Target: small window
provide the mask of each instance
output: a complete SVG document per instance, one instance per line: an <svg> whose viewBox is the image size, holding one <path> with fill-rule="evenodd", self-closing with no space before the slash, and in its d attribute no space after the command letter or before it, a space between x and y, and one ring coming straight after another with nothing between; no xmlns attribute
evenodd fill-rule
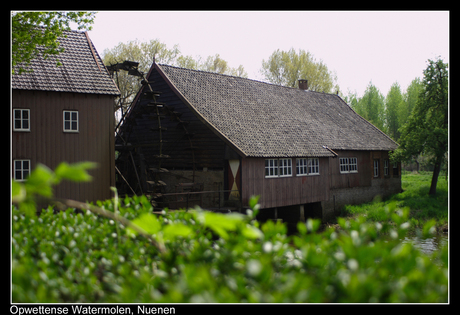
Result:
<svg viewBox="0 0 460 315"><path fill-rule="evenodd" d="M344 174L345 173L356 173L358 172L357 165L357 158L355 157L352 157L348 158L340 158L339 162L340 164L340 173Z"/></svg>
<svg viewBox="0 0 460 315"><path fill-rule="evenodd" d="M353 158L348 158L349 164L349 172L352 173L356 173L358 172L357 167L357 158L355 157L351 157Z"/></svg>
<svg viewBox="0 0 460 315"><path fill-rule="evenodd" d="M63 113L63 128L64 132L77 132L79 131L78 126L78 111L66 111L66 109Z"/></svg>
<svg viewBox="0 0 460 315"><path fill-rule="evenodd" d="M308 173L307 159L305 158L297 158L296 161L296 175L298 176L303 175L307 175Z"/></svg>
<svg viewBox="0 0 460 315"><path fill-rule="evenodd" d="M265 162L265 177L278 177L278 160L276 159L266 159Z"/></svg>
<svg viewBox="0 0 460 315"><path fill-rule="evenodd" d="M373 163L374 167L373 165L374 173L374 177L379 177L379 160L377 159L375 159Z"/></svg>
<svg viewBox="0 0 460 315"><path fill-rule="evenodd" d="M13 127L14 131L30 131L30 110L28 109L14 109L14 122Z"/></svg>
<svg viewBox="0 0 460 315"><path fill-rule="evenodd" d="M348 173L349 171L349 169L348 158L340 158L340 172L343 173Z"/></svg>
<svg viewBox="0 0 460 315"><path fill-rule="evenodd" d="M386 159L384 161L384 176L389 176L389 161L390 160Z"/></svg>
<svg viewBox="0 0 460 315"><path fill-rule="evenodd" d="M309 159L308 160L308 174L311 175L319 175L319 159L317 158L311 158Z"/></svg>
<svg viewBox="0 0 460 315"><path fill-rule="evenodd" d="M292 176L292 159L279 159L279 176Z"/></svg>
<svg viewBox="0 0 460 315"><path fill-rule="evenodd" d="M14 160L14 179L18 181L23 181L26 179L30 172L30 160Z"/></svg>

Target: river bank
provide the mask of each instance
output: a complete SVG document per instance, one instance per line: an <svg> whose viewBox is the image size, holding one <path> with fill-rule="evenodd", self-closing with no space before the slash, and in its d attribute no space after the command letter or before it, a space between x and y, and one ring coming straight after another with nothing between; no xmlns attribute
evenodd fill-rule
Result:
<svg viewBox="0 0 460 315"><path fill-rule="evenodd" d="M383 201L376 198L374 202L358 205L350 205L343 208L341 217L348 218L352 218L361 215L365 217L367 221L380 222L388 218L387 212L405 208L409 210L409 233L414 234L417 230L422 228L424 224L431 220L435 220L436 233L448 233L448 181L445 176L440 176L438 182L436 196L427 195L430 187L432 172L424 172L420 173L407 173L402 175L402 186L403 192L393 195L388 199Z"/></svg>

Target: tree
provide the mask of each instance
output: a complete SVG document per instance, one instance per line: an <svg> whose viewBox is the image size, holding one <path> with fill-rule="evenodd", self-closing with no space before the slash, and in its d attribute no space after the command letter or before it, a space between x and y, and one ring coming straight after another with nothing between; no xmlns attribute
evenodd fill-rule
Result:
<svg viewBox="0 0 460 315"><path fill-rule="evenodd" d="M424 72L424 77L422 83L423 87L418 100L407 122L401 129L400 147L392 154L392 159L401 161L408 160L419 154L424 154L431 157L431 162L434 166L433 174L429 194L432 195L436 194L436 188L439 174L448 149L448 65L444 63L441 59L434 61L428 59L428 65Z"/></svg>
<svg viewBox="0 0 460 315"><path fill-rule="evenodd" d="M398 141L400 134L399 129L401 125L400 124L399 116L403 106L404 106L403 97L399 84L396 81L391 87L385 99L385 120L386 134L390 136L393 140Z"/></svg>
<svg viewBox="0 0 460 315"><path fill-rule="evenodd" d="M38 46L42 47L41 52L44 58L48 58L51 56L56 56L64 50L59 44L57 39L62 36L64 31L69 31L71 22L76 23L79 30L90 30L95 17L95 12L12 12L11 22L12 30L12 74L19 73L26 71L32 71L27 69L30 62L33 59L40 53ZM58 58L55 65L60 66Z"/></svg>
<svg viewBox="0 0 460 315"><path fill-rule="evenodd" d="M409 117L418 100L423 87L421 80L417 77L410 83L404 96L404 104L399 114L400 126L404 125Z"/></svg>
<svg viewBox="0 0 460 315"><path fill-rule="evenodd" d="M163 63L186 68L213 72L244 77L248 76L242 65L237 68L233 68L229 67L227 61L221 58L219 54L207 57L204 61L201 56L194 57L181 55L181 52L177 44L170 48L166 44L161 42L157 39L146 42L141 42L137 39L124 43L120 43L112 49L105 49L103 53L103 61L106 66L122 62L126 60L139 62L138 70L147 73L152 64L154 57L156 63ZM116 72L115 80L120 90L121 95L115 110L122 108L125 109L131 104L140 86L138 77L131 76L125 71Z"/></svg>
<svg viewBox="0 0 460 315"><path fill-rule="evenodd" d="M139 62L138 69L146 74L152 64L154 58L157 63L167 63L174 64L180 53L178 45L174 45L172 48L168 48L165 44L156 39L141 43L138 39L124 43L120 42L118 45L111 49L105 49L103 53L103 61L105 65L112 65L117 63L121 63L126 60ZM116 73L115 80L121 93L119 100L115 109L126 108L130 105L133 100L135 95L139 89L139 77L131 76L125 71L120 71Z"/></svg>
<svg viewBox="0 0 460 315"><path fill-rule="evenodd" d="M205 61L201 61L204 59L200 56L194 58L191 56L180 56L177 60L177 66L190 69L201 70L211 72L236 76L248 78L248 75L243 66L239 65L236 69L229 66L227 61L221 58L219 54L217 54L213 56L208 56Z"/></svg>
<svg viewBox="0 0 460 315"><path fill-rule="evenodd" d="M382 95L377 87L373 85L371 81L366 89L364 94L362 98L360 98L354 109L357 113L383 131L384 123L384 96Z"/></svg>
<svg viewBox="0 0 460 315"><path fill-rule="evenodd" d="M310 52L301 49L297 52L292 48L288 51L283 51L279 50L274 51L267 61L263 60L261 72L267 81L276 84L291 87L298 87L298 79L307 79L308 83L309 89L314 91L330 93L339 90L336 75L329 70L322 60L317 61Z"/></svg>

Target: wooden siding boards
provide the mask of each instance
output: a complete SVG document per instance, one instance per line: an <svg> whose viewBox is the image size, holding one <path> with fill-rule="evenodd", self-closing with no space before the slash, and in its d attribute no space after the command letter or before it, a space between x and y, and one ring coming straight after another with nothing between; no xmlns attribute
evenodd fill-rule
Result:
<svg viewBox="0 0 460 315"><path fill-rule="evenodd" d="M162 128L168 128L162 132L163 146L162 153L171 157L162 161L162 167L170 169L178 168L183 169L192 169L194 158L196 168L224 169L225 165L223 160L225 147L225 143L210 130L190 109L160 75L156 69L152 69L147 80L154 81L152 85L153 90L162 92L156 101L161 102L179 114L181 120L186 122L186 131L181 127L177 121L165 115L161 122ZM130 111L120 134L127 142L134 145L145 144L141 151L149 167L155 167L158 162L154 155L159 155L159 132L150 129L158 128L157 120L154 107L147 107L148 100L139 99ZM186 137L186 132L192 133L191 141ZM122 144L121 137L116 142ZM132 132L128 131L132 126ZM192 149L195 156L193 159Z"/></svg>
<svg viewBox="0 0 460 315"><path fill-rule="evenodd" d="M88 172L94 177L92 182L76 184L65 181L55 188L55 196L61 198L68 198L86 201L94 201L100 199L106 199L111 197L110 186L114 186L114 133L113 96L75 93L16 90L12 90L12 108L30 109L30 132L12 131L12 160L19 159L30 159L32 170L39 162L53 169L62 161L70 163L82 161L92 161L98 163L98 168ZM63 110L78 110L79 116L79 133L63 132Z"/></svg>
<svg viewBox="0 0 460 315"><path fill-rule="evenodd" d="M265 178L265 158L242 158L242 199L243 205L247 205L250 197L253 195L261 195L259 202L262 208L270 208L304 204L321 201L329 199L329 178L328 174L329 166L329 158L319 158L320 162L320 175L296 176L295 158L292 159L293 169L293 175L289 177Z"/></svg>
<svg viewBox="0 0 460 315"><path fill-rule="evenodd" d="M370 159L370 151L365 151L337 150L338 158L331 159L330 163L331 185L330 184L331 189L346 188L351 188L360 186L365 187L371 185L372 173L372 162ZM356 157L358 165L358 173L340 173L340 158L344 157Z"/></svg>

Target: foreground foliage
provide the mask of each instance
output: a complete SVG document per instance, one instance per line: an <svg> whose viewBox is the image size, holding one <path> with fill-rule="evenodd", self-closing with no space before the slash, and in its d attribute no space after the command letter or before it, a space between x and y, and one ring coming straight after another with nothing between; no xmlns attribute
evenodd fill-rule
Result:
<svg viewBox="0 0 460 315"><path fill-rule="evenodd" d="M429 256L422 253L411 244L400 242L410 225L408 221L409 209L387 208L385 212L389 219L382 223L368 222L361 216L353 220L338 219L341 230L328 229L319 234L320 221L310 219L305 223L298 223L299 234L288 237L285 223L268 221L262 224L254 220L258 210L257 199L252 197L247 215L214 213L196 209L153 214L151 205L145 196L109 200L92 205L81 204L82 212L69 209L55 213L50 207L37 216L30 211L30 193L50 195L48 190L38 192L33 182L44 184L39 178L47 178L50 185L64 179L76 180L85 178L83 170L92 166L87 164L59 166L54 172L45 168L32 172L27 185L17 183L13 185L13 199L20 204L12 207L12 302L164 302L364 302L448 302L448 251L446 246ZM422 230L427 235L434 232L429 222ZM108 219L94 213L105 215L112 212ZM73 176L72 169L81 175ZM29 206L20 208L25 201Z"/></svg>

